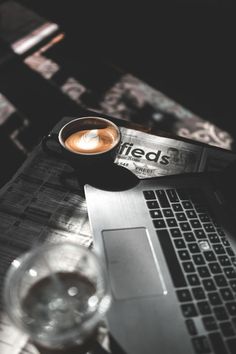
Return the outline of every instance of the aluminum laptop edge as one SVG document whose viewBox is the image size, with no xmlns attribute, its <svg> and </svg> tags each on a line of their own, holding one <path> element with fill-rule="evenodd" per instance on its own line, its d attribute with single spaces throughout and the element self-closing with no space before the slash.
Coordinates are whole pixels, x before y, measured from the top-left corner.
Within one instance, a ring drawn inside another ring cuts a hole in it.
<svg viewBox="0 0 236 354">
<path fill-rule="evenodd" d="M 214 302 L 209 302 L 208 292 L 205 299 L 193 292 L 189 285 L 188 278 L 193 271 L 187 269 L 187 273 L 179 272 L 183 265 L 179 260 L 179 256 L 187 253 L 179 251 L 187 251 L 191 258 L 188 262 L 193 264 L 196 272 L 200 268 L 193 261 L 194 252 L 198 253 L 205 263 L 205 252 L 210 252 L 215 246 L 209 242 L 209 230 L 205 230 L 204 236 L 195 237 L 195 246 L 198 251 L 189 248 L 188 239 L 184 239 L 184 246 L 182 250 L 180 241 L 175 241 L 175 235 L 171 238 L 173 226 L 170 221 L 163 232 L 160 222 L 155 225 L 150 213 L 155 217 L 159 212 L 148 196 L 149 191 L 166 190 L 200 190 L 206 199 L 214 219 L 214 230 L 210 230 L 210 235 L 215 234 L 218 229 L 223 233 L 225 242 L 231 245 L 233 250 L 230 258 L 224 248 L 214 248 L 233 261 L 230 269 L 235 266 L 233 262 L 236 248 L 236 236 L 232 210 L 224 196 L 220 187 L 223 183 L 216 183 L 211 174 L 198 173 L 178 176 L 171 176 L 140 180 L 136 186 L 122 191 L 110 191 L 98 189 L 89 185 L 85 185 L 85 192 L 91 229 L 94 240 L 94 249 L 104 262 L 109 281 L 113 299 L 112 305 L 107 316 L 110 335 L 112 340 L 121 353 L 132 354 L 152 354 L 156 353 L 167 354 L 226 353 L 236 353 L 236 337 L 231 335 L 219 339 L 218 330 L 206 331 L 202 317 L 213 317 L 215 309 Z M 188 312 L 189 299 L 184 297 L 190 294 L 193 305 L 198 311 L 192 315 Z M 201 315 L 200 302 L 208 302 L 208 314 Z M 182 230 L 178 221 L 181 234 L 179 240 L 185 234 L 195 233 L 194 224 L 191 230 Z M 233 292 L 232 311 L 235 311 L 235 292 Z M 175 242 L 180 243 L 180 248 L 173 252 Z M 197 287 L 202 288 L 204 279 L 198 274 L 201 283 Z M 206 278 L 215 278 L 214 269 Z M 228 322 L 234 319 L 236 315 L 229 318 Z M 173 204 L 183 204 L 182 200 Z M 147 194 L 147 198 L 143 195 L 145 190 Z M 229 287 L 231 279 L 227 279 Z"/>
</svg>

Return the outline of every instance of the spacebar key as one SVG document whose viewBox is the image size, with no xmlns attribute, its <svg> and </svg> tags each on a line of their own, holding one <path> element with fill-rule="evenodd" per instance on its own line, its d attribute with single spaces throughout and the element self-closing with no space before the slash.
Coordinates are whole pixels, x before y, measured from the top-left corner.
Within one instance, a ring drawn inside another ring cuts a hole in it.
<svg viewBox="0 0 236 354">
<path fill-rule="evenodd" d="M 180 265 L 178 260 L 172 243 L 169 234 L 167 230 L 157 230 L 156 232 L 162 248 L 172 279 L 175 286 L 176 287 L 182 287 L 186 286 L 186 281 Z"/>
</svg>

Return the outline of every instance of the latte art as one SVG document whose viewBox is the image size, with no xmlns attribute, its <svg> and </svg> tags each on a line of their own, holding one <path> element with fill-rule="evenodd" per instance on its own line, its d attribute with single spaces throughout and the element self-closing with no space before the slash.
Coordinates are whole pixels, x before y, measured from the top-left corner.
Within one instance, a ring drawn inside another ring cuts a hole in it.
<svg viewBox="0 0 236 354">
<path fill-rule="evenodd" d="M 70 150 L 77 153 L 83 153 L 87 154 L 92 153 L 99 153 L 104 152 L 111 149 L 116 143 L 117 135 L 113 127 L 106 127 L 104 128 L 94 129 L 88 130 L 84 130 L 78 131 L 70 135 L 65 141 L 65 146 Z"/>
</svg>

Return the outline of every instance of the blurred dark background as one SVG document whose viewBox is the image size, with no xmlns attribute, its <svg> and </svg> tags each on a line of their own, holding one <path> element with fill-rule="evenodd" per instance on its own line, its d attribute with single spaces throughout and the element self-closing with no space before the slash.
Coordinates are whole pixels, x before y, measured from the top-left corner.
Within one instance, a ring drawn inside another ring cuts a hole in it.
<svg viewBox="0 0 236 354">
<path fill-rule="evenodd" d="M 236 14 L 233 5 L 233 1 L 227 0 L 191 0 L 155 1 L 154 4 L 147 2 L 93 1 L 53 1 L 41 1 L 27 0 L 22 2 L 33 8 L 39 13 L 58 22 L 67 33 L 71 45 L 78 54 L 85 53 L 95 57 L 100 56 L 114 64 L 136 75 L 200 115 L 213 121 L 229 130 L 234 129 L 235 105 L 234 100 L 235 72 L 235 54 L 234 45 L 236 38 L 235 18 Z"/>
<path fill-rule="evenodd" d="M 236 134 L 234 121 L 236 113 L 235 104 L 235 51 L 234 47 L 236 36 L 234 3 L 230 0 L 172 0 L 145 2 L 50 0 L 15 0 L 15 2 L 31 10 L 42 17 L 58 24 L 61 32 L 66 34 L 65 40 L 46 52 L 45 57 L 55 61 L 63 69 L 47 82 L 36 72 L 32 71 L 26 63 L 26 58 L 41 49 L 42 43 L 22 55 L 15 55 L 2 34 L 0 25 L 0 93 L 12 103 L 16 110 L 9 119 L 0 125 L 0 164 L 4 163 L 6 167 L 0 178 L 0 185 L 5 183 L 24 160 L 33 147 L 52 126 L 65 115 L 75 116 L 86 106 L 96 109 L 105 91 L 118 79 L 121 72 L 129 73 L 158 90 L 205 120 L 211 122 L 224 131 L 229 132 L 235 140 Z M 66 75 L 71 75 L 83 84 L 79 89 L 87 91 L 81 96 L 84 100 L 78 99 L 79 105 L 64 95 L 58 88 L 65 80 Z M 147 124 L 140 117 L 150 114 L 150 107 L 145 107 L 144 111 L 135 116 L 137 122 Z M 14 14 L 9 9 L 9 29 L 14 27 Z M 12 135 L 17 127 L 18 141 L 12 144 Z M 0 5 L 10 1 L 0 0 Z"/>
</svg>

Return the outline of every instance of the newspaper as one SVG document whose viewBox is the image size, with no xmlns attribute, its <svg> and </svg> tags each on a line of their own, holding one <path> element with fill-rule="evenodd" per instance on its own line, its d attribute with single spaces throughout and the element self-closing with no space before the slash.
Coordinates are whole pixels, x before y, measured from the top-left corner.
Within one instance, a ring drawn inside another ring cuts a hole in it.
<svg viewBox="0 0 236 354">
<path fill-rule="evenodd" d="M 12 260 L 27 250 L 44 242 L 52 243 L 71 240 L 87 247 L 92 247 L 92 237 L 90 229 L 83 189 L 79 182 L 79 177 L 75 176 L 70 166 L 61 159 L 52 158 L 45 153 L 39 144 L 13 178 L 0 191 L 0 270 L 1 286 L 0 291 L 2 291 L 5 274 Z M 121 127 L 122 141 L 116 157 L 115 163 L 129 169 L 140 178 L 144 178 L 171 174 L 220 169 L 230 162 L 236 159 L 236 155 L 221 149 L 194 144 L 149 134 L 139 131 Z M 1 300 L 0 327 L 0 354 L 34 354 L 38 353 L 35 347 L 27 342 L 27 337 L 14 328 L 7 319 Z M 100 340 L 102 345 L 108 349 L 106 332 L 104 328 Z M 70 119 L 66 118 L 55 127 L 55 133 Z M 64 184 L 68 178 L 70 183 Z"/>
<path fill-rule="evenodd" d="M 135 174 L 140 179 L 145 178 L 192 172 L 214 171 L 219 170 L 227 165 L 236 159 L 236 155 L 225 150 L 216 148 L 211 146 L 199 145 L 195 143 L 189 143 L 171 138 L 162 137 L 131 129 L 121 128 L 122 141 L 115 160 L 117 164 L 127 168 Z"/>
</svg>

